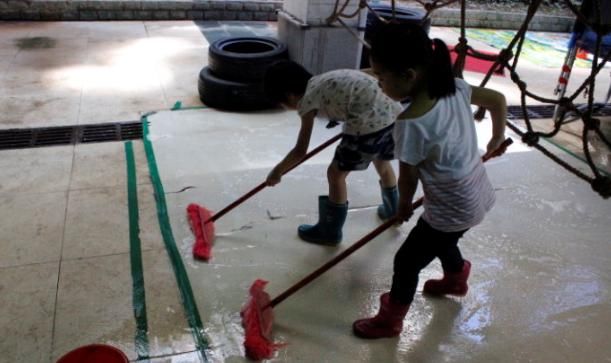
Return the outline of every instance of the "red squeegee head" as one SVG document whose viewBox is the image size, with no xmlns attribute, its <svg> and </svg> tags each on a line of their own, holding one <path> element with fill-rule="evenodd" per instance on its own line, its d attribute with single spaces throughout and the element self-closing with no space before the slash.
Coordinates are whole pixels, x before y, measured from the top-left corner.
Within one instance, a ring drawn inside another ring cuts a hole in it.
<svg viewBox="0 0 611 363">
<path fill-rule="evenodd" d="M 274 343 L 271 339 L 273 320 L 273 310 L 270 304 L 270 296 L 263 290 L 268 281 L 257 279 L 250 288 L 250 296 L 247 302 L 241 310 L 242 322 L 245 332 L 245 340 L 244 344 L 246 356 L 250 359 L 254 360 L 271 359 L 275 351 L 281 344 Z"/>
<path fill-rule="evenodd" d="M 211 257 L 212 243 L 214 239 L 214 222 L 205 223 L 211 218 L 212 214 L 209 210 L 197 204 L 193 203 L 188 205 L 187 212 L 189 223 L 195 237 L 195 242 L 193 246 L 193 258 L 208 261 Z"/>
</svg>

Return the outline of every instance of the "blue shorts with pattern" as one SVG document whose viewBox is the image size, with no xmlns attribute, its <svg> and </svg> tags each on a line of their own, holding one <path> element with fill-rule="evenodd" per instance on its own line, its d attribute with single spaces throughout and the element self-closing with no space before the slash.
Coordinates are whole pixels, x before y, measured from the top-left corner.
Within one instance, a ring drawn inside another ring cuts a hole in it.
<svg viewBox="0 0 611 363">
<path fill-rule="evenodd" d="M 337 163 L 340 170 L 345 171 L 365 170 L 373 160 L 394 160 L 394 142 L 392 134 L 394 125 L 389 126 L 376 132 L 359 136 L 344 134 L 340 143 L 336 149 L 334 159 Z"/>
</svg>

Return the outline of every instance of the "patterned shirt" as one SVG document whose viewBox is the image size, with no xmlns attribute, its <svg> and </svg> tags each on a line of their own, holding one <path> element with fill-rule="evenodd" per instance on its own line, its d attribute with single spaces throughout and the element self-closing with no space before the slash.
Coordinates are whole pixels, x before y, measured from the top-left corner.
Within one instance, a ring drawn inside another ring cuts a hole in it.
<svg viewBox="0 0 611 363">
<path fill-rule="evenodd" d="M 477 145 L 477 137 L 470 104 L 471 88 L 465 81 L 456 78 L 456 91 L 454 95 L 439 99 L 432 109 L 420 117 L 398 120 L 394 127 L 395 154 L 400 161 L 417 167 L 424 192 L 424 208 L 423 219 L 436 229 L 446 232 L 460 231 L 473 227 L 482 221 L 486 212 L 490 210 L 495 200 L 494 191 L 483 166 Z"/>
<path fill-rule="evenodd" d="M 298 114 L 302 116 L 313 110 L 317 110 L 317 116 L 336 121 L 344 121 L 343 132 L 352 135 L 360 135 L 369 134 L 382 129 L 394 123 L 398 114 L 403 110 L 400 103 L 394 101 L 384 94 L 375 78 L 359 70 L 343 69 L 328 72 L 312 77 L 308 83 L 306 90 L 298 106 Z"/>
</svg>

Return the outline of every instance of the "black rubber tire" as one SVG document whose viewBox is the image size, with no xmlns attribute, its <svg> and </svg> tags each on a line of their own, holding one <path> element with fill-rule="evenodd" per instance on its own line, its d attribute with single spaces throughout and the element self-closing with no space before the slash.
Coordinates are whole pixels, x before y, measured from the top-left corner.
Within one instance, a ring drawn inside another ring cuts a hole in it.
<svg viewBox="0 0 611 363">
<path fill-rule="evenodd" d="M 423 24 L 422 22 L 427 13 L 423 10 L 402 6 L 395 6 L 395 20 L 401 24 L 420 24 L 427 34 L 429 33 L 431 22 L 430 18 L 427 18 Z M 366 23 L 365 39 L 370 39 L 372 35 L 382 23 L 372 12 L 368 12 Z M 389 20 L 393 19 L 392 12 L 392 5 L 385 3 L 380 3 L 376 4 L 372 4 L 371 8 L 375 10 L 377 14 L 381 16 L 384 20 Z"/>
<path fill-rule="evenodd" d="M 251 81 L 258 81 L 262 80 L 266 69 L 273 63 L 279 60 L 288 58 L 287 46 L 276 39 L 268 37 L 232 37 L 217 40 L 210 45 L 208 53 L 208 65 L 214 74 L 223 79 L 246 82 Z"/>
<path fill-rule="evenodd" d="M 261 82 L 239 82 L 222 79 L 212 73 L 210 67 L 204 67 L 200 72 L 198 82 L 198 89 L 201 101 L 206 105 L 210 107 L 230 111 L 245 111 L 269 109 L 275 107 L 265 96 L 263 90 L 263 86 Z"/>
<path fill-rule="evenodd" d="M 431 22 L 430 18 L 428 18 L 423 22 L 426 12 L 422 10 L 401 6 L 395 6 L 395 19 L 401 24 L 414 24 L 421 25 L 427 34 L 429 33 Z M 364 36 L 366 41 L 370 41 L 372 36 L 383 23 L 370 11 L 367 16 L 365 33 Z M 379 16 L 386 20 L 390 20 L 393 18 L 392 13 L 392 5 L 385 3 L 381 3 L 377 4 L 372 4 L 371 6 Z M 360 68 L 367 68 L 370 66 L 369 61 L 369 49 L 363 46 L 361 60 Z"/>
</svg>

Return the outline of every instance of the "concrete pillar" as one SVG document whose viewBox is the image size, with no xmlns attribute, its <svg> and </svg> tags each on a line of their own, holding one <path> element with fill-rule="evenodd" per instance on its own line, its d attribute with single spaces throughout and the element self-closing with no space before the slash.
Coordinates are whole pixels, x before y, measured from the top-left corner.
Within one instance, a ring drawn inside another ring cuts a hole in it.
<svg viewBox="0 0 611 363">
<path fill-rule="evenodd" d="M 314 74 L 319 74 L 330 70 L 344 68 L 355 69 L 359 68 L 361 55 L 362 45 L 350 31 L 336 21 L 329 26 L 326 21 L 333 12 L 336 0 L 285 0 L 283 8 L 278 14 L 278 30 L 279 40 L 287 44 L 290 58 L 299 63 Z M 366 20 L 366 9 L 360 11 L 360 15 L 349 19 L 341 18 L 348 27 L 362 38 Z M 354 13 L 358 8 L 359 1 L 352 0 L 343 13 L 349 14 Z M 340 7 L 345 2 L 341 0 Z"/>
</svg>

